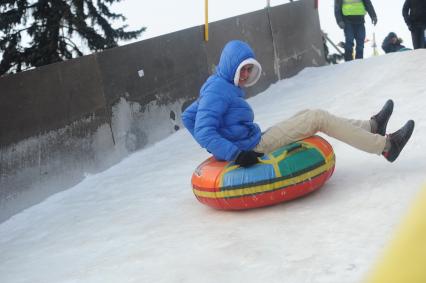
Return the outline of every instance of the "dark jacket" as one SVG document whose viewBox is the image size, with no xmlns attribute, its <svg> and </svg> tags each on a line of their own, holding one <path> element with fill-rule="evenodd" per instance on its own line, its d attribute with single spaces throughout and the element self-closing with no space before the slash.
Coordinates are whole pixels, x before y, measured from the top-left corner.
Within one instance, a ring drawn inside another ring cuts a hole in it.
<svg viewBox="0 0 426 283">
<path fill-rule="evenodd" d="M 342 22 L 346 23 L 361 24 L 365 23 L 364 16 L 344 16 L 342 12 L 342 10 L 343 0 L 335 0 L 335 15 L 336 21 L 337 23 Z M 365 8 L 371 19 L 377 19 L 377 15 L 376 14 L 373 6 L 370 0 L 363 0 Z"/>
<path fill-rule="evenodd" d="M 201 88 L 199 98 L 184 111 L 182 115 L 182 120 L 184 125 L 200 145 L 215 156 L 219 160 L 233 161 L 241 151 L 246 151 L 251 150 L 259 143 L 261 136 L 261 131 L 258 125 L 253 122 L 254 118 L 254 113 L 251 107 L 244 99 L 245 95 L 243 91 L 239 86 L 235 86 L 233 82 L 237 67 L 245 60 L 249 58 L 254 58 L 254 54 L 251 48 L 245 43 L 241 41 L 235 40 L 227 43 L 222 52 L 218 66 L 216 68 L 216 74 L 210 76 Z"/>
<path fill-rule="evenodd" d="M 426 25 L 426 0 L 406 0 L 403 6 L 402 12 L 404 19 L 408 26 L 409 28 L 413 25 L 417 25 L 415 26 L 422 25 Z"/>
<path fill-rule="evenodd" d="M 396 34 L 392 32 L 388 34 L 388 35 L 384 40 L 382 44 L 382 48 L 385 52 L 386 53 L 396 52 L 403 48 L 407 48 L 405 46 L 401 44 L 402 42 L 400 38 L 398 38 Z M 392 43 L 391 39 L 395 37 L 398 40 L 394 43 Z"/>
</svg>

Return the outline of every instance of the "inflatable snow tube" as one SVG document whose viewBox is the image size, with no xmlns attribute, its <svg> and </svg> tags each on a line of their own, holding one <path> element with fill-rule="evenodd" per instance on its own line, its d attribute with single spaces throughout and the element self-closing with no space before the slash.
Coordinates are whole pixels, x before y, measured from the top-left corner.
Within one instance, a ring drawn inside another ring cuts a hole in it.
<svg viewBox="0 0 426 283">
<path fill-rule="evenodd" d="M 413 49 L 408 48 L 404 48 L 406 47 L 399 49 L 397 52 L 411 51 Z"/>
<path fill-rule="evenodd" d="M 334 170 L 335 162 L 334 152 L 330 144 L 324 139 L 318 136 L 313 136 L 285 146 L 261 158 L 261 162 L 248 168 L 241 167 L 232 162 L 217 161 L 214 157 L 210 157 L 198 166 L 192 176 L 192 185 L 194 194 L 200 202 L 216 209 L 231 210 L 240 210 L 268 206 L 297 198 L 319 189 L 331 176 Z"/>
</svg>

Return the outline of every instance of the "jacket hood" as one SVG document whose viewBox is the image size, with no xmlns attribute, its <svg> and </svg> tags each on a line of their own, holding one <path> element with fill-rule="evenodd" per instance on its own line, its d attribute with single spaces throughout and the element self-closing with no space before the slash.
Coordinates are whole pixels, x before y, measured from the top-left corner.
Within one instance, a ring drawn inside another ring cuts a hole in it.
<svg viewBox="0 0 426 283">
<path fill-rule="evenodd" d="M 261 72 L 261 67 L 259 63 L 255 60 L 255 56 L 253 51 L 250 46 L 246 43 L 238 40 L 234 40 L 227 43 L 222 51 L 219 63 L 216 69 L 218 76 L 235 85 L 238 86 L 239 72 L 243 65 L 250 64 L 254 64 L 254 70 L 250 76 L 249 81 L 246 86 L 250 86 L 257 82 L 260 76 Z"/>
</svg>

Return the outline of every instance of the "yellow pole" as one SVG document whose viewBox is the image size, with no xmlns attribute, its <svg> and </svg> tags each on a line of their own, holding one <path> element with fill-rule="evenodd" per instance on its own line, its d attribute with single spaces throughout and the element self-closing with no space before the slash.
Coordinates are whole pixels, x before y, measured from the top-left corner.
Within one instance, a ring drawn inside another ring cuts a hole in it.
<svg viewBox="0 0 426 283">
<path fill-rule="evenodd" d="M 404 221 L 402 222 L 389 246 L 382 257 L 383 257 L 368 277 L 367 283 L 421 283 L 426 282 L 426 268 L 425 270 L 426 257 L 426 185 L 415 200 Z"/>
<path fill-rule="evenodd" d="M 208 32 L 208 0 L 205 0 L 205 30 L 204 34 L 205 38 L 205 41 L 208 41 L 209 37 Z"/>
</svg>

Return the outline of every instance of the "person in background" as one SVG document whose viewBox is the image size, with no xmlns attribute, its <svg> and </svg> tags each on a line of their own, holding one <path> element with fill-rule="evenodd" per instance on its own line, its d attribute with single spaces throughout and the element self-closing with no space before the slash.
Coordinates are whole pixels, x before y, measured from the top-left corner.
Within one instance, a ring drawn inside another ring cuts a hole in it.
<svg viewBox="0 0 426 283">
<path fill-rule="evenodd" d="M 231 161 L 243 167 L 249 167 L 259 162 L 258 158 L 283 146 L 311 136 L 318 132 L 322 132 L 363 151 L 384 156 L 388 161 L 393 162 L 398 156 L 412 134 L 414 127 L 414 121 L 410 120 L 399 130 L 386 136 L 386 127 L 393 110 L 393 101 L 388 99 L 381 111 L 367 120 L 355 120 L 338 117 L 323 110 L 304 110 L 262 132 L 258 124 L 254 123 L 254 113 L 250 105 L 246 102 L 243 88 L 254 85 L 259 79 L 262 73 L 261 65 L 255 58 L 254 52 L 247 43 L 237 40 L 232 40 L 226 44 L 222 52 L 215 73 L 208 78 L 201 88 L 199 98 L 185 109 L 181 116 L 183 124 L 197 142 L 218 160 Z"/>
<path fill-rule="evenodd" d="M 405 46 L 400 43 L 402 43 L 402 39 L 397 37 L 396 33 L 392 32 L 390 32 L 386 37 L 383 42 L 382 44 L 382 48 L 385 52 L 386 53 L 390 53 L 399 51 L 402 49 L 406 49 L 406 47 Z"/>
<path fill-rule="evenodd" d="M 345 61 L 353 60 L 353 55 L 352 55 L 354 44 L 354 39 L 356 42 L 355 55 L 355 59 L 363 59 L 364 43 L 366 35 L 364 16 L 368 13 L 374 25 L 377 25 L 377 16 L 370 0 L 335 0 L 335 16 L 338 26 L 344 31 L 345 39 Z"/>
<path fill-rule="evenodd" d="M 426 0 L 405 0 L 402 11 L 403 16 L 408 28 L 411 32 L 413 47 L 414 49 L 425 48 L 425 40 L 426 18 Z"/>
</svg>

